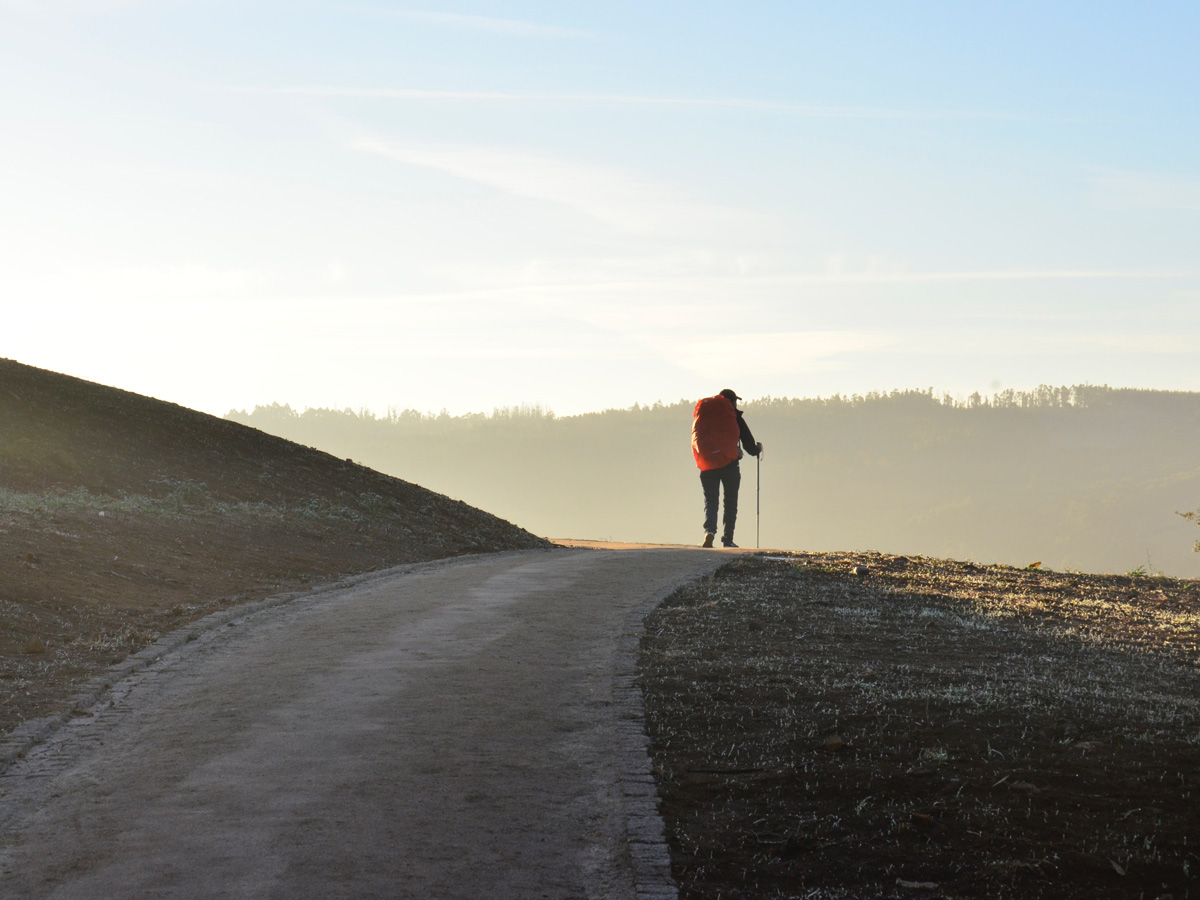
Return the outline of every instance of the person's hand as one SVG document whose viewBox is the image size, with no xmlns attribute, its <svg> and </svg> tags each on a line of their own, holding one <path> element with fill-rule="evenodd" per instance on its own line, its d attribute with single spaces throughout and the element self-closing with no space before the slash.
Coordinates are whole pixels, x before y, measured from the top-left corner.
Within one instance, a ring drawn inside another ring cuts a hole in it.
<svg viewBox="0 0 1200 900">
<path fill-rule="evenodd" d="M 763 446 L 762 442 L 757 442 L 757 455 L 761 460 L 763 453 Z"/>
</svg>

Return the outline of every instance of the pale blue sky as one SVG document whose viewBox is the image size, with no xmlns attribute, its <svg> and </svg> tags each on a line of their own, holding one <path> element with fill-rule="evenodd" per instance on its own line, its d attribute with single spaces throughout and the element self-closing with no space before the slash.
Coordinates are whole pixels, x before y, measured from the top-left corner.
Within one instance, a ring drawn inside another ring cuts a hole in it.
<svg viewBox="0 0 1200 900">
<path fill-rule="evenodd" d="M 216 412 L 268 402 L 469 412 L 536 402 L 563 414 L 709 394 L 728 385 L 750 398 L 931 387 L 954 394 L 1080 382 L 1200 391 L 1200 90 L 1200 7 L 1183 3 L 368 3 L 153 0 L 0 0 L 0 306 L 0 355 Z"/>
</svg>

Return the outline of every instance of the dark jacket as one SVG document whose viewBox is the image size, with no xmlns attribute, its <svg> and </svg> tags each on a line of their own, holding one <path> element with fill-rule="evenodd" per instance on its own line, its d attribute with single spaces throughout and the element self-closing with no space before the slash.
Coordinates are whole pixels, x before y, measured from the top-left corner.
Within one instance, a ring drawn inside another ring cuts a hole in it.
<svg viewBox="0 0 1200 900">
<path fill-rule="evenodd" d="M 740 441 L 745 453 L 754 456 L 758 456 L 758 445 L 754 438 L 748 425 L 745 423 L 742 411 L 736 410 L 739 432 Z"/>
</svg>

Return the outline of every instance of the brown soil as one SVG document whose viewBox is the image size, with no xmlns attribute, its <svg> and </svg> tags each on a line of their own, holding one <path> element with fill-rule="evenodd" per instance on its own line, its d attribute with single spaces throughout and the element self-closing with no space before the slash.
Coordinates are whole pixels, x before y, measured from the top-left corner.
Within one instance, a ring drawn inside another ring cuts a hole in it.
<svg viewBox="0 0 1200 900">
<path fill-rule="evenodd" d="M 787 560 L 737 559 L 716 577 L 674 596 L 649 620 L 643 660 L 647 710 L 676 874 L 684 897 L 1199 897 L 1200 704 L 1196 677 L 1200 584 L 1166 579 L 1083 576 L 897 557 L 796 554 Z M 32 717 L 66 713 L 79 684 L 162 634 L 225 606 L 376 568 L 455 555 L 548 545 L 507 522 L 411 484 L 247 428 L 165 403 L 0 360 L 0 735 Z"/>
<path fill-rule="evenodd" d="M 106 667 L 156 640 L 163 633 L 232 604 L 308 587 L 340 576 L 401 564 L 464 554 L 548 546 L 547 542 L 493 516 L 410 483 L 240 425 L 152 399 L 0 359 L 0 736 L 29 719 L 65 712 L 79 686 Z"/>
<path fill-rule="evenodd" d="M 678 592 L 648 619 L 641 660 L 653 754 L 676 876 L 683 898 L 1172 898 L 1200 897 L 1200 704 L 1196 664 L 1200 642 L 1200 583 L 1161 578 L 1082 575 L 870 554 L 793 554 L 788 559 L 740 558 L 712 578 Z"/>
</svg>

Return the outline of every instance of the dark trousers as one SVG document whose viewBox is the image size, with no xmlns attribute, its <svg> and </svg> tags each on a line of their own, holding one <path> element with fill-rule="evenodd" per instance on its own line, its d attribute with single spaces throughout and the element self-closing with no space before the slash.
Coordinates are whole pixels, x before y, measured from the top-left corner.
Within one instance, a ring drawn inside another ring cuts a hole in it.
<svg viewBox="0 0 1200 900">
<path fill-rule="evenodd" d="M 705 516 L 704 523 L 704 532 L 715 534 L 718 514 L 719 490 L 723 484 L 724 490 L 724 508 L 722 542 L 732 542 L 737 515 L 739 490 L 741 477 L 739 463 L 735 461 L 720 468 L 700 472 L 700 479 L 703 487 Z"/>
</svg>

